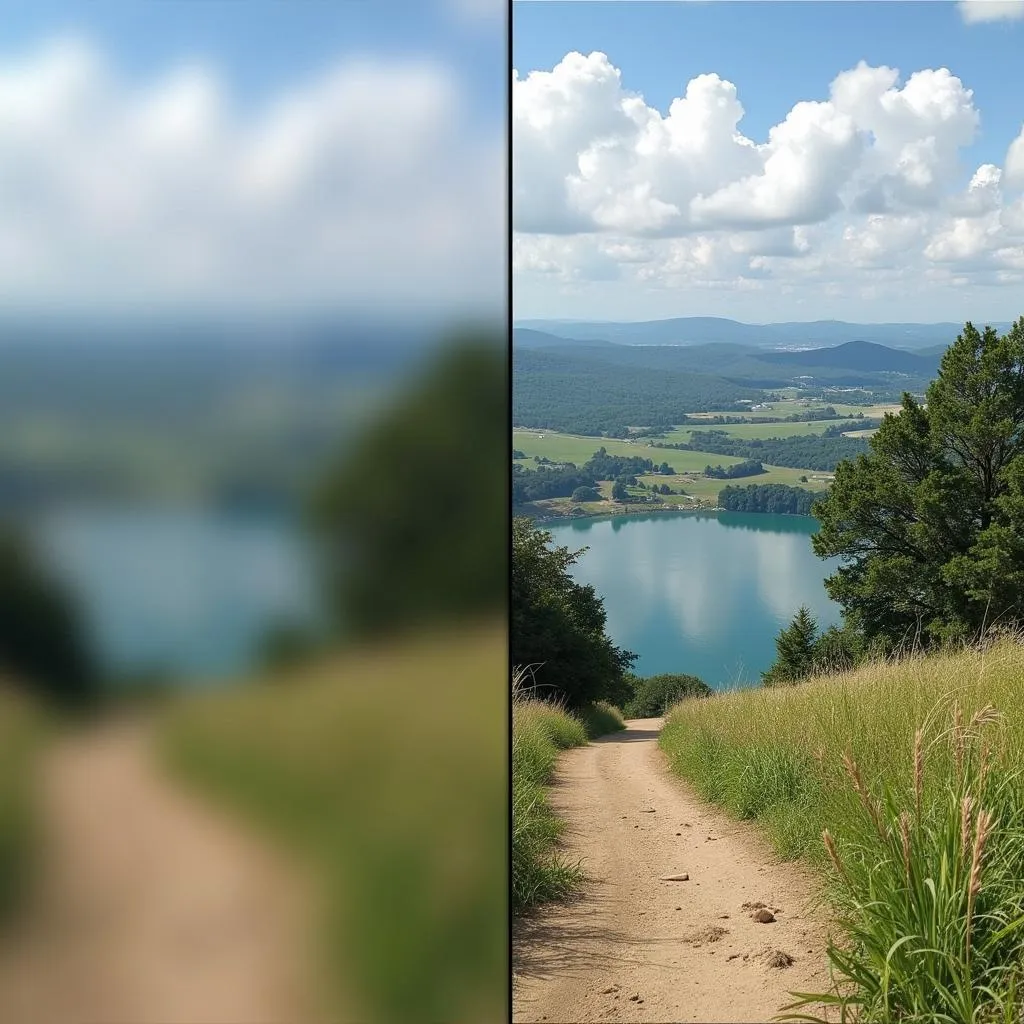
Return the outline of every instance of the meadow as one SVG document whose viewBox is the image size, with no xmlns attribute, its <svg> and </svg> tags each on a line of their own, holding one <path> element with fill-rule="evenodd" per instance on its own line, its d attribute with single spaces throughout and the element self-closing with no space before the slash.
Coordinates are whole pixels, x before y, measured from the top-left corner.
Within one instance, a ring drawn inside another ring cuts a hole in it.
<svg viewBox="0 0 1024 1024">
<path fill-rule="evenodd" d="M 684 425 L 666 434 L 663 440 L 667 443 L 691 443 L 691 434 L 695 431 L 717 430 L 739 438 L 750 439 L 796 436 L 814 434 L 820 435 L 829 427 L 840 424 L 849 425 L 850 429 L 857 429 L 855 421 L 828 420 L 830 421 L 813 421 L 766 423 L 720 424 L 709 424 L 705 426 Z"/>
<path fill-rule="evenodd" d="M 716 464 L 729 465 L 744 461 L 736 457 L 709 455 L 705 453 L 660 449 L 638 441 L 632 442 L 612 439 L 576 436 L 541 430 L 528 430 L 514 429 L 512 436 L 512 447 L 523 452 L 529 459 L 524 465 L 530 466 L 533 456 L 545 456 L 555 462 L 570 461 L 581 467 L 602 445 L 610 455 L 637 457 L 650 459 L 657 465 L 664 461 L 679 471 L 702 471 L 711 459 Z"/>
<path fill-rule="evenodd" d="M 753 689 L 680 703 L 670 712 L 660 741 L 672 768 L 703 797 L 763 826 L 784 858 L 803 858 L 818 868 L 842 934 L 829 952 L 837 983 L 829 997 L 863 1020 L 968 1021 L 1020 1019 L 1024 956 L 1024 910 L 1019 879 L 1024 876 L 1024 708 L 1020 699 L 1024 649 L 1018 638 L 960 652 L 870 665 L 859 670 L 779 689 Z"/>
<path fill-rule="evenodd" d="M 508 711 L 507 644 L 504 627 L 433 635 L 331 658 L 225 692 L 181 695 L 164 711 L 163 746 L 171 772 L 193 790 L 281 842 L 310 867 L 319 897 L 324 978 L 330 978 L 346 1016 L 366 1021 L 497 1020 L 503 1017 L 506 964 L 508 802 L 506 784 Z"/>
</svg>

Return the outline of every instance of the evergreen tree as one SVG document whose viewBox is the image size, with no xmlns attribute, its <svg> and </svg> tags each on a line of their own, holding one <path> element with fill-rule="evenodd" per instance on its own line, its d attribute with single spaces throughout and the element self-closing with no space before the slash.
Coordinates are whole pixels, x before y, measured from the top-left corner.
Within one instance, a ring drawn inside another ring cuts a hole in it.
<svg viewBox="0 0 1024 1024">
<path fill-rule="evenodd" d="M 776 638 L 777 657 L 775 663 L 762 676 L 762 681 L 767 687 L 795 682 L 814 671 L 818 637 L 816 621 L 805 606 L 801 606 L 790 625 L 781 631 Z"/>
<path fill-rule="evenodd" d="M 890 650 L 909 644 L 927 645 L 970 639 L 992 622 L 1013 626 L 1024 622 L 1024 546 L 1020 539 L 1024 525 L 1024 321 L 1021 317 L 1003 337 L 990 327 L 980 332 L 969 322 L 943 357 L 939 374 L 929 387 L 922 405 L 905 393 L 900 414 L 887 416 L 870 442 L 870 453 L 838 465 L 834 484 L 814 511 L 823 526 L 812 542 L 822 558 L 841 557 L 844 563 L 825 583 L 830 594 L 848 614 L 856 613 L 868 639 L 881 642 Z"/>
</svg>

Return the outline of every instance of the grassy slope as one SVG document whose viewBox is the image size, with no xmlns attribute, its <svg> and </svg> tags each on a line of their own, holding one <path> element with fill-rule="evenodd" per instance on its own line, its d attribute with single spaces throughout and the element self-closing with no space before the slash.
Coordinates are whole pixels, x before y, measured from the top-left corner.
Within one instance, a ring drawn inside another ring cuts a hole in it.
<svg viewBox="0 0 1024 1024">
<path fill-rule="evenodd" d="M 527 431 L 515 429 L 512 438 L 512 447 L 525 453 L 530 458 L 524 464 L 528 469 L 533 467 L 532 456 L 545 456 L 553 461 L 570 461 L 581 467 L 602 446 L 612 455 L 644 458 L 653 460 L 657 465 L 664 461 L 677 470 L 703 470 L 710 457 L 720 461 L 723 466 L 744 461 L 738 457 L 710 456 L 705 453 L 660 449 L 639 442 L 630 443 L 626 441 L 561 434 L 545 430 Z"/>
<path fill-rule="evenodd" d="M 307 858 L 322 886 L 326 966 L 347 1001 L 357 1001 L 366 1020 L 500 1020 L 504 1005 L 507 892 L 507 650 L 504 630 L 496 629 L 437 636 L 328 661 L 241 691 L 190 696 L 170 708 L 165 723 L 167 752 L 173 769 L 193 786 L 287 842 Z"/>
<path fill-rule="evenodd" d="M 847 953 L 836 952 L 836 965 L 857 979 L 854 994 L 865 1001 L 866 1019 L 881 1019 L 896 1006 L 906 1019 L 970 1019 L 983 1002 L 1014 1006 L 1022 959 L 1024 929 L 1002 934 L 1004 924 L 1022 922 L 1019 879 L 1024 872 L 1024 780 L 1020 775 L 1024 746 L 1024 704 L 1019 700 L 1024 650 L 1018 643 L 1004 643 L 991 649 L 868 667 L 853 673 L 774 690 L 754 689 L 681 704 L 671 712 L 660 741 L 674 771 L 692 783 L 702 796 L 763 825 L 784 857 L 807 857 L 829 880 L 829 892 L 851 939 Z M 982 809 L 995 815 L 980 864 L 973 919 L 968 908 L 972 864 Z M 824 828 L 835 838 L 837 860 L 832 864 L 821 838 Z M 921 731 L 919 775 L 915 771 L 915 732 Z M 965 796 L 971 797 L 966 823 L 962 817 Z"/>
<path fill-rule="evenodd" d="M 16 910 L 29 885 L 36 849 L 33 812 L 34 759 L 39 750 L 43 732 L 43 721 L 39 712 L 20 696 L 9 692 L 0 692 L 0 925 L 5 924 Z"/>
</svg>

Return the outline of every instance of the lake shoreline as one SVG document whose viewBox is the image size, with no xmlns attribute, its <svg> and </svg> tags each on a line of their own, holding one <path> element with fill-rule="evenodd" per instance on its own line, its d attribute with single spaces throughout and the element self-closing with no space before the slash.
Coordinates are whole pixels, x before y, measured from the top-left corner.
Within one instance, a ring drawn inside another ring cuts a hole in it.
<svg viewBox="0 0 1024 1024">
<path fill-rule="evenodd" d="M 614 511 L 598 510 L 587 510 L 579 507 L 565 511 L 542 509 L 536 510 L 521 506 L 512 506 L 512 516 L 526 516 L 538 524 L 586 519 L 612 518 L 625 515 L 664 514 L 697 515 L 701 514 L 714 515 L 725 512 L 736 511 L 719 506 L 703 506 L 691 507 L 647 505 L 623 505 Z M 814 519 L 810 514 L 768 512 L 750 512 L 744 514 L 784 516 L 800 519 Z"/>
</svg>

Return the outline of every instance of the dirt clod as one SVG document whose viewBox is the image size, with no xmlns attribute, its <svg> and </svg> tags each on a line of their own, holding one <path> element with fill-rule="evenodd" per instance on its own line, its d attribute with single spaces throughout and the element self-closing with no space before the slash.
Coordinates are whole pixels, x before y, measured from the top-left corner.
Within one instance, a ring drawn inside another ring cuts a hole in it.
<svg viewBox="0 0 1024 1024">
<path fill-rule="evenodd" d="M 766 963 L 769 968 L 774 968 L 778 969 L 790 967 L 794 962 L 794 958 L 785 952 L 780 950 L 775 950 L 767 958 Z"/>
<path fill-rule="evenodd" d="M 772 912 L 766 908 L 762 908 L 755 911 L 751 916 L 755 922 L 765 924 L 775 922 L 776 918 Z"/>
</svg>

